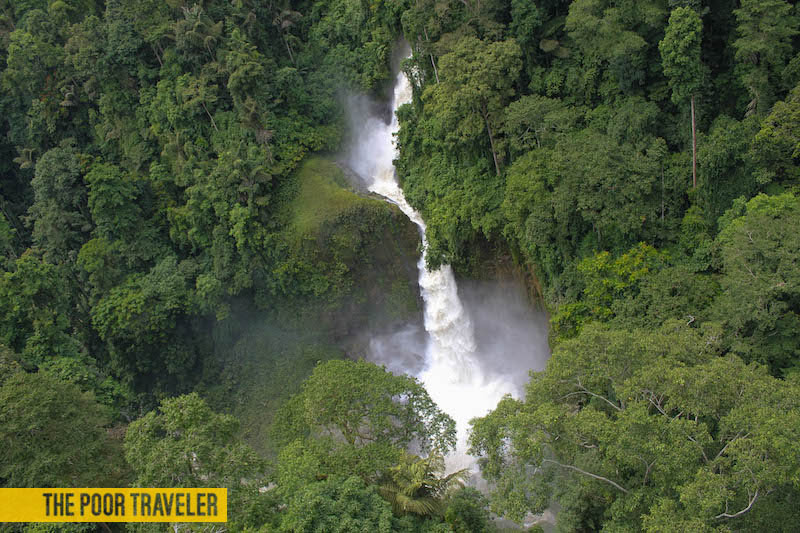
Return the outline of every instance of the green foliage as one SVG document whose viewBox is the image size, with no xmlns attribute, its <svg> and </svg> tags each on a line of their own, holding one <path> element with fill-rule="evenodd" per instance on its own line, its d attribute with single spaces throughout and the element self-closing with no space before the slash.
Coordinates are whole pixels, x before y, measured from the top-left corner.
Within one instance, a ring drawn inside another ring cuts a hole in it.
<svg viewBox="0 0 800 533">
<path fill-rule="evenodd" d="M 481 466 L 486 478 L 497 483 L 493 502 L 498 510 L 518 518 L 528 511 L 539 512 L 554 494 L 558 496 L 565 519 L 575 527 L 594 527 L 601 520 L 605 528 L 661 530 L 666 508 L 677 512 L 675 523 L 695 523 L 707 529 L 726 522 L 744 527 L 772 505 L 766 502 L 795 486 L 796 455 L 780 449 L 793 438 L 797 425 L 772 424 L 773 417 L 791 421 L 798 416 L 794 385 L 768 376 L 762 368 L 746 365 L 736 357 L 718 358 L 720 330 L 694 330 L 672 322 L 654 333 L 643 330 L 624 331 L 586 325 L 579 336 L 558 345 L 545 371 L 532 376 L 524 402 L 505 398 L 493 413 L 475 422 L 471 440 L 473 451 L 483 456 Z M 591 506 L 580 505 L 581 498 L 594 502 Z"/>
<path fill-rule="evenodd" d="M 238 487 L 243 479 L 252 479 L 260 473 L 261 464 L 256 455 L 245 445 L 237 441 L 238 422 L 233 416 L 214 413 L 196 393 L 162 401 L 158 411 L 152 411 L 129 425 L 125 438 L 125 456 L 136 476 L 136 484 L 140 486 L 167 487 L 178 486 L 189 487 L 214 486 L 233 488 Z"/>
<path fill-rule="evenodd" d="M 365 485 L 359 478 L 351 476 L 347 478 L 337 477 L 309 485 L 297 492 L 289 502 L 277 531 L 296 532 L 337 532 L 366 531 L 385 533 L 396 530 L 392 528 L 392 514 L 388 504 L 380 497 L 374 487 Z"/>
<path fill-rule="evenodd" d="M 656 141 L 643 152 L 627 144 L 620 145 L 611 138 L 591 128 L 576 134 L 563 137 L 552 150 L 537 150 L 520 157 L 508 171 L 504 211 L 510 222 L 506 229 L 507 236 L 516 239 L 529 260 L 540 267 L 550 278 L 557 276 L 565 263 L 580 253 L 602 246 L 622 247 L 632 245 L 631 238 L 657 228 L 657 197 L 654 193 L 655 178 L 659 170 L 661 153 Z"/>
<path fill-rule="evenodd" d="M 495 137 L 499 129 L 503 108 L 514 94 L 514 84 L 521 68 L 521 50 L 514 40 L 487 43 L 475 38 L 467 37 L 460 40 L 451 52 L 442 56 L 440 60 L 442 83 L 430 87 L 423 98 L 431 105 L 446 142 L 457 145 L 462 144 L 473 145 L 479 139 L 485 139 L 489 141 L 497 175 L 499 176 L 502 159 L 502 149 Z"/>
<path fill-rule="evenodd" d="M 0 436 L 4 444 L 0 453 L 0 483 L 7 487 L 86 487 L 119 486 L 126 481 L 124 468 L 120 460 L 120 445 L 110 437 L 107 428 L 110 421 L 107 410 L 96 402 L 91 394 L 81 392 L 76 385 L 65 383 L 47 373 L 29 373 L 17 371 L 7 376 L 0 386 Z"/>
<path fill-rule="evenodd" d="M 778 374 L 798 364 L 796 336 L 799 327 L 798 318 L 795 259 L 800 250 L 795 226 L 800 220 L 800 204 L 793 194 L 785 194 L 771 197 L 761 194 L 747 202 L 743 215 L 729 220 L 721 230 L 717 240 L 724 274 L 719 281 L 723 291 L 718 303 L 718 314 L 727 326 L 731 349 L 748 361 L 756 361 L 766 364 L 774 374 Z"/>
<path fill-rule="evenodd" d="M 0 269 L 9 270 L 16 256 L 14 243 L 16 232 L 7 219 L 5 215 L 1 215 L 0 218 Z"/>
<path fill-rule="evenodd" d="M 522 0 L 511 0 L 511 20 L 509 28 L 513 36 L 520 45 L 526 47 L 535 44 L 536 33 L 540 28 L 543 22 L 543 18 L 541 10 L 533 3 Z"/>
<path fill-rule="evenodd" d="M 86 212 L 86 196 L 81 177 L 81 165 L 78 154 L 72 142 L 66 141 L 60 147 L 49 150 L 37 162 L 35 175 L 31 183 L 34 194 L 34 202 L 29 210 L 30 216 L 29 220 L 33 225 L 33 241 L 44 250 L 44 258 L 51 262 L 63 262 L 74 259 L 75 250 L 81 246 L 85 235 L 91 227 Z"/>
<path fill-rule="evenodd" d="M 507 247 L 542 278 L 550 305 L 581 292 L 573 274 L 576 262 L 603 249 L 620 254 L 638 241 L 668 247 L 680 237 L 680 224 L 692 201 L 701 203 L 711 236 L 714 222 L 736 196 L 754 194 L 770 181 L 770 166 L 752 145 L 757 119 L 734 122 L 721 119 L 700 145 L 701 191 L 690 199 L 686 193 L 687 154 L 677 150 L 687 145 L 683 113 L 668 101 L 671 92 L 676 104 L 694 95 L 701 99 L 698 127 L 707 127 L 725 110 L 732 114 L 743 91 L 734 81 L 732 58 L 720 50 L 736 29 L 735 5 L 727 5 L 705 10 L 697 3 L 674 5 L 672 17 L 663 2 L 582 1 L 510 6 L 510 20 L 500 16 L 494 21 L 508 25 L 506 36 L 515 35 L 522 66 L 505 65 L 506 72 L 483 79 L 482 74 L 513 55 L 498 53 L 515 41 L 481 33 L 475 21 L 448 3 L 418 3 L 405 19 L 406 29 L 419 36 L 414 56 L 420 92 L 411 109 L 401 110 L 399 174 L 410 202 L 423 212 L 429 229 L 431 266 L 448 261 L 459 267 L 470 261 L 470 252 L 485 238 L 498 247 Z M 502 109 L 502 113 L 481 117 L 482 101 Z M 492 162 L 486 163 L 487 149 L 494 153 L 499 180 L 490 179 Z M 497 58 L 472 63 L 495 49 Z M 718 94 L 708 94 L 708 80 L 715 82 Z M 505 182 L 505 190 L 498 196 L 499 182 Z"/>
<path fill-rule="evenodd" d="M 95 226 L 95 233 L 102 238 L 112 241 L 116 239 L 133 240 L 131 234 L 135 233 L 142 217 L 141 210 L 136 201 L 140 194 L 138 185 L 135 180 L 121 175 L 120 170 L 113 165 L 105 163 L 101 163 L 92 166 L 91 170 L 86 174 L 85 179 L 88 189 L 88 205 L 92 220 Z"/>
<path fill-rule="evenodd" d="M 291 222 L 294 231 L 300 235 L 307 235 L 320 232 L 325 226 L 347 211 L 370 203 L 367 199 L 356 196 L 336 182 L 337 177 L 341 180 L 341 171 L 323 159 L 313 158 L 305 162 L 297 176 L 298 190 L 292 205 Z"/>
<path fill-rule="evenodd" d="M 665 262 L 664 254 L 645 244 L 641 243 L 638 247 L 623 255 L 611 262 L 609 252 L 602 252 L 593 257 L 583 260 L 578 266 L 578 271 L 584 275 L 586 286 L 583 295 L 583 300 L 592 314 L 601 319 L 608 319 L 612 314 L 611 308 L 615 301 L 627 297 L 652 270 L 660 268 Z"/>
<path fill-rule="evenodd" d="M 605 81 L 599 88 L 602 93 L 614 94 L 619 92 L 630 93 L 646 82 L 648 75 L 647 62 L 654 54 L 655 37 L 660 34 L 666 14 L 663 2 L 649 1 L 620 3 L 601 0 L 577 0 L 570 4 L 565 26 L 572 42 L 580 49 L 585 70 L 602 68 Z"/>
<path fill-rule="evenodd" d="M 14 353 L 4 345 L 0 344 L 0 386 L 11 376 L 16 373 L 22 371 L 22 369 L 16 360 Z"/>
<path fill-rule="evenodd" d="M 9 107 L 10 116 L 9 121 L 13 126 L 11 133 L 12 142 L 21 148 L 26 148 L 32 151 L 48 147 L 60 118 L 66 113 L 66 109 L 60 107 L 58 89 L 62 79 L 52 77 L 53 70 L 63 61 L 63 51 L 58 40 L 57 19 L 48 17 L 42 10 L 34 9 L 27 13 L 22 24 L 8 35 L 8 44 L 4 54 L 6 66 L 0 78 L 0 82 L 10 102 L 15 104 Z"/>
<path fill-rule="evenodd" d="M 407 2 L 360 2 L 348 0 L 315 1 L 306 13 L 301 13 L 302 20 L 314 20 L 309 30 L 306 52 L 298 56 L 297 65 L 318 67 L 322 74 L 336 81 L 365 90 L 373 89 L 381 81 L 389 77 L 388 63 L 394 36 L 399 28 L 401 14 L 407 6 Z M 287 16 L 283 14 L 283 21 L 287 21 Z M 282 21 L 285 28 L 291 27 Z M 298 12 L 303 12 L 304 8 L 298 8 Z"/>
<path fill-rule="evenodd" d="M 195 355 L 191 345 L 176 344 L 171 334 L 179 325 L 180 316 L 187 311 L 189 303 L 187 295 L 187 265 L 178 265 L 176 257 L 166 257 L 146 274 L 133 274 L 103 297 L 92 310 L 92 321 L 100 336 L 107 344 L 116 370 L 131 375 L 165 370 L 172 375 L 180 375 L 193 365 Z M 133 370 L 132 374 L 124 372 Z"/>
<path fill-rule="evenodd" d="M 800 21 L 793 11 L 793 6 L 782 0 L 770 0 L 764 1 L 744 0 L 739 8 L 734 11 L 737 22 L 737 38 L 732 44 L 736 51 L 735 56 L 739 64 L 742 81 L 752 97 L 748 110 L 764 114 L 769 110 L 774 100 L 776 79 L 784 68 L 792 52 L 791 40 L 798 34 Z"/>
<path fill-rule="evenodd" d="M 257 499 L 262 481 L 264 464 L 251 448 L 238 439 L 238 422 L 233 416 L 214 413 L 197 393 L 193 393 L 162 401 L 159 408 L 130 424 L 125 435 L 124 445 L 125 457 L 135 475 L 133 486 L 158 487 L 223 487 L 228 489 L 229 519 L 235 522 L 246 521 L 245 511 L 255 513 L 260 505 Z"/>
<path fill-rule="evenodd" d="M 698 154 L 699 198 L 708 225 L 713 227 L 716 221 L 732 203 L 736 197 L 752 197 L 764 184 L 766 178 L 760 175 L 753 160 L 761 157 L 753 154 L 758 125 L 756 117 L 747 118 L 740 122 L 725 116 L 719 116 L 699 146 Z"/>
<path fill-rule="evenodd" d="M 526 95 L 508 105 L 505 111 L 503 131 L 507 135 L 509 147 L 512 154 L 523 154 L 532 148 L 552 147 L 559 135 L 568 131 L 573 128 L 580 117 L 580 109 L 566 107 L 560 100 L 537 95 Z"/>
<path fill-rule="evenodd" d="M 0 241 L 4 266 L 10 271 L 26 245 L 33 241 L 47 262 L 71 267 L 58 272 L 68 283 L 62 288 L 69 323 L 81 326 L 76 335 L 100 368 L 144 389 L 183 382 L 196 361 L 193 333 L 194 316 L 214 313 L 223 318 L 229 308 L 224 298 L 258 288 L 278 286 L 270 272 L 277 269 L 271 247 L 283 206 L 273 204 L 273 192 L 310 150 L 338 148 L 342 128 L 333 73 L 345 66 L 328 49 L 343 45 L 372 62 L 358 66 L 358 74 L 370 87 L 385 76 L 391 32 L 399 19 L 399 10 L 386 5 L 375 11 L 352 3 L 373 25 L 367 32 L 359 23 L 342 33 L 326 31 L 338 18 L 319 3 L 300 7 L 302 12 L 219 1 L 191 7 L 145 1 L 109 3 L 101 14 L 94 5 L 25 3 L 3 11 L 3 88 L 2 108 L 5 115 L 2 153 L 20 167 L 3 165 L 3 223 Z M 14 313 L 15 339 L 5 338 L 22 355 L 31 329 L 46 329 L 47 321 L 24 326 L 18 308 Z M 318 285 L 346 285 L 337 262 L 331 271 L 316 274 Z M 31 233 L 20 232 L 19 216 L 28 211 Z M 167 370 L 168 380 L 153 380 L 140 373 Z M 257 30 L 253 20 L 274 20 L 276 25 Z M 326 72 L 308 68 L 325 58 Z M 62 361 L 58 375 L 74 373 Z M 57 342 L 40 350 L 64 351 Z"/>
<path fill-rule="evenodd" d="M 363 361 L 331 360 L 318 365 L 303 384 L 300 392 L 289 399 L 277 413 L 273 429 L 273 437 L 280 447 L 275 475 L 276 493 L 291 507 L 296 499 L 304 494 L 325 491 L 344 477 L 356 476 L 391 503 L 381 502 L 398 516 L 410 513 L 421 517 L 438 516 L 441 510 L 441 501 L 448 488 L 462 476 L 461 472 L 446 476 L 440 475 L 444 467 L 441 454 L 455 446 L 455 422 L 439 410 L 416 379 L 406 376 L 395 376 L 381 367 Z M 406 450 L 412 443 L 418 450 L 433 452 L 426 460 L 409 454 Z"/>
<path fill-rule="evenodd" d="M 385 445 L 402 449 L 414 442 L 423 450 L 436 449 L 442 453 L 455 446 L 455 423 L 435 405 L 421 384 L 414 378 L 406 376 L 395 376 L 383 368 L 364 361 L 333 360 L 319 365 L 304 383 L 301 392 L 294 396 L 279 415 L 276 429 L 287 443 L 311 433 L 343 438 L 349 446 L 363 447 L 372 444 Z"/>
<path fill-rule="evenodd" d="M 455 533 L 486 533 L 492 530 L 489 524 L 488 499 L 476 489 L 471 487 L 465 487 L 454 492 L 447 501 L 447 506 L 444 513 L 445 520 Z"/>
<path fill-rule="evenodd" d="M 754 156 L 760 163 L 758 179 L 763 182 L 776 181 L 780 183 L 795 184 L 798 176 L 797 166 L 794 161 L 796 157 L 800 156 L 800 139 L 797 134 L 800 108 L 800 86 L 794 88 L 786 99 L 775 104 L 770 115 L 761 122 L 761 130 L 755 135 L 754 150 Z"/>
<path fill-rule="evenodd" d="M 400 516 L 408 514 L 423 516 L 435 516 L 443 514 L 445 502 L 444 498 L 455 486 L 462 485 L 462 480 L 469 474 L 463 470 L 444 475 L 444 457 L 435 453 L 426 458 L 422 458 L 406 453 L 400 459 L 398 464 L 389 468 L 377 485 L 378 493 L 391 504 L 394 514 Z"/>
<path fill-rule="evenodd" d="M 32 368 L 52 358 L 61 357 L 78 357 L 82 346 L 72 335 L 72 328 L 70 322 L 70 309 L 71 305 L 68 287 L 57 267 L 40 259 L 34 252 L 29 250 L 22 255 L 14 264 L 14 270 L 3 273 L 0 279 L 0 299 L 9 304 L 3 306 L 0 312 L 0 341 L 19 354 L 22 364 Z"/>
<path fill-rule="evenodd" d="M 577 335 L 584 323 L 596 320 L 609 322 L 622 327 L 656 327 L 671 319 L 681 319 L 691 323 L 711 316 L 710 306 L 719 292 L 719 287 L 713 278 L 706 274 L 698 274 L 691 265 L 670 258 L 669 254 L 661 252 L 643 243 L 614 259 L 607 251 L 581 261 L 577 267 L 580 282 L 583 288 L 580 301 L 567 303 L 560 306 L 551 321 L 551 330 L 557 341 Z"/>
</svg>

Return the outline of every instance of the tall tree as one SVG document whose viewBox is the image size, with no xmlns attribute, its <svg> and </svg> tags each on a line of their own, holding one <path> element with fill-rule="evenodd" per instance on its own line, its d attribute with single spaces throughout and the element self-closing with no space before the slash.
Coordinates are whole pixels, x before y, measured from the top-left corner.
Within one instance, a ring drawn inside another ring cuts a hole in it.
<svg viewBox="0 0 800 533">
<path fill-rule="evenodd" d="M 214 413 L 197 393 L 193 393 L 162 401 L 159 408 L 130 424 L 124 439 L 125 456 L 135 475 L 134 486 L 165 487 L 223 487 L 228 488 L 230 517 L 235 522 L 247 518 L 241 516 L 249 506 L 244 504 L 258 499 L 258 488 L 262 485 L 263 463 L 253 450 L 238 438 L 239 422 L 232 415 Z"/>
<path fill-rule="evenodd" d="M 455 533 L 488 533 L 495 530 L 490 518 L 489 502 L 486 496 L 473 487 L 465 487 L 454 492 L 448 499 L 445 515 L 445 520 Z"/>
<path fill-rule="evenodd" d="M 374 482 L 403 458 L 407 448 L 412 444 L 423 452 L 434 450 L 444 453 L 455 445 L 455 422 L 438 408 L 418 381 L 408 376 L 395 376 L 381 367 L 362 361 L 332 360 L 317 366 L 304 383 L 301 392 L 293 396 L 277 413 L 273 431 L 281 450 L 279 456 L 277 478 L 278 492 L 288 496 L 308 484 L 335 476 L 358 476 L 368 482 Z"/>
<path fill-rule="evenodd" d="M 70 320 L 73 305 L 68 284 L 59 268 L 41 259 L 34 250 L 29 250 L 13 263 L 13 270 L 0 273 L 0 301 L 5 302 L 0 308 L 0 342 L 19 354 L 21 363 L 28 368 L 34 368 L 52 359 L 60 357 L 75 358 L 79 357 L 83 348 L 75 336 Z"/>
<path fill-rule="evenodd" d="M 362 446 L 372 443 L 383 443 L 403 449 L 414 441 L 424 450 L 437 449 L 444 452 L 455 445 L 455 422 L 439 409 L 422 386 L 415 378 L 394 375 L 383 368 L 364 361 L 333 360 L 319 365 L 304 383 L 301 392 L 293 397 L 280 416 L 279 428 L 285 441 L 313 432 L 342 437 L 349 445 Z"/>
<path fill-rule="evenodd" d="M 662 67 L 672 90 L 672 101 L 677 105 L 690 99 L 693 162 L 692 164 L 693 188 L 697 187 L 697 146 L 695 108 L 695 95 L 699 92 L 704 76 L 704 68 L 700 55 L 702 36 L 702 21 L 695 11 L 687 7 L 678 7 L 672 11 L 664 38 L 659 44 L 662 60 Z"/>
<path fill-rule="evenodd" d="M 196 487 L 207 486 L 238 487 L 243 479 L 252 479 L 260 474 L 261 463 L 249 446 L 237 440 L 238 422 L 233 416 L 214 413 L 200 396 L 194 393 L 162 401 L 158 410 L 152 411 L 129 426 L 125 438 L 125 456 L 136 476 L 136 483 L 141 486 L 173 486 Z"/>
<path fill-rule="evenodd" d="M 755 137 L 753 148 L 753 157 L 759 164 L 761 181 L 765 182 L 774 181 L 781 183 L 794 183 L 800 175 L 800 169 L 795 163 L 800 154 L 800 85 L 794 87 L 784 101 L 777 102 L 770 113 L 760 124 L 761 129 Z"/>
<path fill-rule="evenodd" d="M 474 141 L 485 133 L 488 137 L 495 169 L 498 177 L 501 173 L 502 147 L 497 143 L 504 108 L 515 93 L 514 85 L 522 67 L 520 46 L 513 40 L 494 42 L 482 41 L 473 37 L 466 37 L 459 41 L 452 52 L 442 56 L 440 62 L 441 82 L 428 90 L 425 100 L 432 103 L 434 112 L 441 116 L 448 138 L 457 143 Z"/>
<path fill-rule="evenodd" d="M 174 256 L 166 256 L 146 273 L 134 273 L 129 275 L 119 284 L 104 294 L 91 310 L 92 322 L 101 339 L 105 341 L 111 357 L 110 363 L 117 373 L 129 379 L 147 380 L 143 377 L 149 373 L 157 374 L 161 377 L 184 378 L 196 361 L 196 346 L 190 336 L 184 336 L 178 333 L 188 327 L 186 315 L 190 310 L 192 293 L 188 285 L 192 265 L 185 263 L 179 265 Z"/>
</svg>

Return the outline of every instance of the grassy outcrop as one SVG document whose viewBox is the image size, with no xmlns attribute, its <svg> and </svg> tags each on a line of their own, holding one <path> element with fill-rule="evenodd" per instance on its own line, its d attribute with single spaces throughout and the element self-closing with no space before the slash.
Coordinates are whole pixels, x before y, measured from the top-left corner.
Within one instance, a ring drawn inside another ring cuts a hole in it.
<svg viewBox="0 0 800 533">
<path fill-rule="evenodd" d="M 279 193 L 281 229 L 272 249 L 273 272 L 268 274 L 280 284 L 256 286 L 256 306 L 245 299 L 232 303 L 230 316 L 215 325 L 213 333 L 214 354 L 205 369 L 205 394 L 216 408 L 230 411 L 240 419 L 244 438 L 264 455 L 270 456 L 273 450 L 268 431 L 275 411 L 296 389 L 318 363 L 332 358 L 357 357 L 363 354 L 358 341 L 366 330 L 378 331 L 418 317 L 421 310 L 417 277 L 419 237 L 416 227 L 392 204 L 351 191 L 340 168 L 330 159 L 314 157 L 304 162 Z"/>
</svg>

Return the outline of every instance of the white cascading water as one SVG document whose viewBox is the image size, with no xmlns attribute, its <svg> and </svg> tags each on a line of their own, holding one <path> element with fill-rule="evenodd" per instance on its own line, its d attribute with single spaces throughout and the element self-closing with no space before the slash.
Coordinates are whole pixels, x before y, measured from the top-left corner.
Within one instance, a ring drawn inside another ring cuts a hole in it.
<svg viewBox="0 0 800 533">
<path fill-rule="evenodd" d="M 458 440 L 456 451 L 446 458 L 447 471 L 465 468 L 475 469 L 475 460 L 466 453 L 469 420 L 485 414 L 495 407 L 505 393 L 519 393 L 517 385 L 503 378 L 488 379 L 476 356 L 476 345 L 473 325 L 459 298 L 456 282 L 451 268 L 448 264 L 432 271 L 426 268 L 426 226 L 420 214 L 408 204 L 397 182 L 393 161 L 398 155 L 393 136 L 400 129 L 395 111 L 402 105 L 411 101 L 412 89 L 404 73 L 400 72 L 395 81 L 392 108 L 392 118 L 389 124 L 377 117 L 369 117 L 356 125 L 355 140 L 349 158 L 349 166 L 367 182 L 369 190 L 384 197 L 396 205 L 419 227 L 424 250 L 418 263 L 420 287 L 424 304 L 424 326 L 428 336 L 423 369 L 417 376 L 440 408 L 454 418 L 457 424 Z"/>
</svg>

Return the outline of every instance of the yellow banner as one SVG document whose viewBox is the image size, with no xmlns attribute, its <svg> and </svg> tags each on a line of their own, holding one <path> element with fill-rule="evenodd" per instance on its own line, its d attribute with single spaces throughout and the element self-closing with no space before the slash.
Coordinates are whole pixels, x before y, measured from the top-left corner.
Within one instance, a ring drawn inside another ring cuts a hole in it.
<svg viewBox="0 0 800 533">
<path fill-rule="evenodd" d="M 65 489 L 0 488 L 0 523 L 5 522 L 227 522 L 227 489 L 217 488 L 109 488 L 105 489 L 91 488 Z"/>
</svg>

